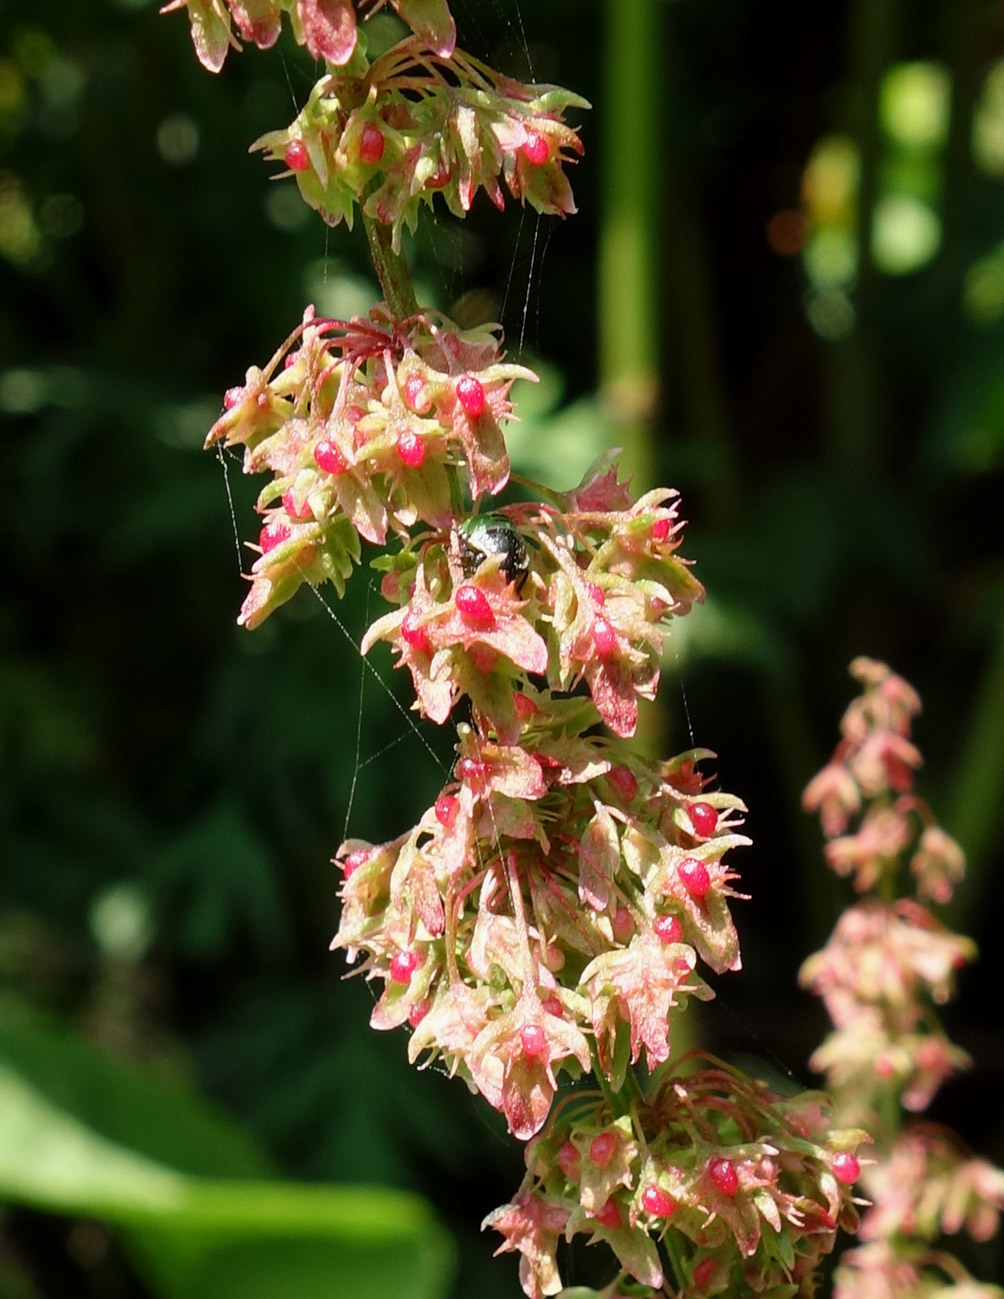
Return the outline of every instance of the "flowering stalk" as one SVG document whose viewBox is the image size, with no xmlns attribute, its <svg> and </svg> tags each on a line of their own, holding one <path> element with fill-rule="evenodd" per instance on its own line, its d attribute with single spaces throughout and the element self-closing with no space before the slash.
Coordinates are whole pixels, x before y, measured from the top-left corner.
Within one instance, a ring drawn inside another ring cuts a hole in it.
<svg viewBox="0 0 1004 1299">
<path fill-rule="evenodd" d="M 1004 1173 L 967 1153 L 954 1133 L 939 1125 L 903 1117 L 925 1111 L 944 1079 L 970 1063 L 966 1054 L 947 1039 L 934 1010 L 953 996 L 956 970 L 976 956 L 974 943 L 945 929 L 928 904 L 946 905 L 964 872 L 963 854 L 914 791 L 914 772 L 922 760 L 909 735 L 921 702 L 911 686 L 881 663 L 860 657 L 850 667 L 864 692 L 844 713 L 842 739 L 831 760 L 804 791 L 805 810 L 818 812 L 827 837 L 826 861 L 838 874 L 850 876 L 862 900 L 845 910 L 825 948 L 804 962 L 800 981 L 823 999 L 835 1027 L 811 1060 L 824 1075 L 844 1121 L 864 1124 L 876 1139 L 875 1155 L 864 1168 L 861 1185 L 872 1202 L 860 1225 L 861 1246 L 845 1254 L 836 1275 L 836 1299 L 911 1299 L 918 1295 L 1001 1296 L 1000 1288 L 976 1283 L 952 1254 L 934 1247 L 940 1235 L 966 1230 L 979 1241 L 995 1233 L 1004 1199 Z"/>
<path fill-rule="evenodd" d="M 850 1192 L 862 1130 L 830 1127 L 828 1100 L 815 1093 L 783 1098 L 720 1062 L 672 1054 L 673 1018 L 691 999 L 713 996 L 697 965 L 718 973 L 740 969 L 739 941 L 729 908 L 737 875 L 726 855 L 744 844 L 742 803 L 698 771 L 704 749 L 655 763 L 631 751 L 641 700 L 655 697 L 667 625 L 705 594 L 682 556 L 678 494 L 662 487 L 635 499 L 607 456 L 567 493 L 528 483 L 537 500 L 483 507 L 511 478 L 502 427 L 511 416 L 510 386 L 534 374 L 505 360 L 497 326 L 466 330 L 415 302 L 400 239 L 437 195 L 460 216 L 481 188 L 501 207 L 504 191 L 548 214 L 575 211 L 563 166 L 582 150 L 562 111 L 585 102 L 555 87 L 521 86 L 458 50 L 445 0 L 398 0 L 394 7 L 414 33 L 370 64 L 351 0 L 186 0 L 200 57 L 217 69 L 236 30 L 260 46 L 274 42 L 282 16 L 326 69 L 294 122 L 257 145 L 296 178 L 304 199 L 332 225 L 361 212 L 385 299 L 364 319 L 323 319 L 311 308 L 269 361 L 228 392 L 206 445 L 243 446 L 245 471 L 271 474 L 257 501 L 263 522 L 240 624 L 254 629 L 303 585 L 330 582 L 340 595 L 365 543 L 394 547 L 372 559 L 391 609 L 367 630 L 361 650 L 386 640 L 413 681 L 419 713 L 441 724 L 462 708 L 454 773 L 416 827 L 379 845 L 352 838 L 340 847 L 342 917 L 334 942 L 382 992 L 371 1016 L 375 1028 L 408 1028 L 411 1061 L 439 1059 L 502 1113 L 527 1150 L 527 1176 L 513 1201 L 486 1219 L 520 1255 L 521 1284 L 531 1298 L 558 1292 L 557 1240 L 581 1235 L 611 1247 L 615 1279 L 636 1294 L 793 1294 L 857 1216 Z M 575 1089 L 556 1106 L 558 1082 L 593 1072 L 601 1090 Z"/>
</svg>

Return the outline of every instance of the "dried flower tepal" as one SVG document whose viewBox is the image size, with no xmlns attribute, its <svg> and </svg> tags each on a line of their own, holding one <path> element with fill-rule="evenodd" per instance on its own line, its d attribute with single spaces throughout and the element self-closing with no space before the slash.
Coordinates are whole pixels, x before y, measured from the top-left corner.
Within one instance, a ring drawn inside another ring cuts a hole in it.
<svg viewBox="0 0 1004 1299">
<path fill-rule="evenodd" d="M 201 60 L 215 71 L 240 38 L 267 49 L 284 19 L 325 69 L 293 124 L 262 137 L 257 147 L 296 178 L 303 198 L 331 225 L 361 216 L 385 301 L 351 321 L 319 316 L 311 306 L 272 357 L 227 392 L 207 445 L 243 446 L 245 471 L 268 475 L 257 502 L 262 524 L 240 624 L 253 630 L 306 584 L 342 590 L 368 547 L 389 607 L 366 632 L 362 652 L 385 640 L 411 676 L 418 712 L 436 724 L 460 717 L 453 775 L 412 830 L 389 827 L 386 843 L 350 839 L 337 851 L 343 914 L 334 943 L 378 989 L 373 1026 L 408 1031 L 411 1061 L 439 1060 L 502 1113 L 526 1149 L 527 1176 L 511 1202 L 487 1218 L 519 1260 L 522 1288 L 532 1298 L 561 1290 L 557 1243 L 578 1236 L 609 1247 L 610 1294 L 806 1294 L 839 1229 L 854 1230 L 862 1128 L 836 1122 L 822 1093 L 780 1096 L 725 1063 L 680 1051 L 674 1026 L 690 1000 L 713 996 L 704 976 L 739 970 L 741 949 L 732 915 L 745 806 L 699 769 L 713 755 L 699 749 L 659 762 L 633 751 L 640 702 L 655 697 L 666 634 L 705 594 L 684 556 L 679 496 L 665 487 L 636 497 L 606 457 L 570 492 L 530 484 L 532 500 L 505 500 L 511 471 L 504 436 L 514 382 L 535 376 L 506 358 L 497 326 L 466 330 L 416 301 L 400 238 L 439 199 L 462 217 L 482 190 L 501 208 L 503 191 L 549 215 L 575 211 L 564 168 L 582 149 L 563 113 L 585 102 L 560 88 L 521 85 L 459 50 L 446 0 L 399 0 L 393 6 L 412 34 L 372 62 L 351 0 L 182 0 Z"/>
</svg>

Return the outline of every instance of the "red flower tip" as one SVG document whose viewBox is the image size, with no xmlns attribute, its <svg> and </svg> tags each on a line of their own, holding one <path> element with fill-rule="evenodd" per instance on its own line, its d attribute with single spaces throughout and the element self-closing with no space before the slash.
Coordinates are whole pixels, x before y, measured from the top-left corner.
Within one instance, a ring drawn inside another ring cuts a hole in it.
<svg viewBox="0 0 1004 1299">
<path fill-rule="evenodd" d="M 282 497 L 282 505 L 287 515 L 296 520 L 303 521 L 313 517 L 311 507 L 305 498 L 298 507 L 292 488 L 287 488 Z"/>
<path fill-rule="evenodd" d="M 425 383 L 419 374 L 411 373 L 404 382 L 404 398 L 410 408 L 419 414 L 425 414 L 431 408 L 431 401 L 425 389 Z"/>
<path fill-rule="evenodd" d="M 393 981 L 406 986 L 420 963 L 417 953 L 411 950 L 406 950 L 396 954 L 390 963 L 390 976 Z"/>
<path fill-rule="evenodd" d="M 313 454 L 315 462 L 322 470 L 333 475 L 339 475 L 345 473 L 348 467 L 343 455 L 338 447 L 328 439 L 323 439 L 316 447 Z"/>
<path fill-rule="evenodd" d="M 226 390 L 223 397 L 223 405 L 226 410 L 232 410 L 241 400 L 245 391 L 241 386 L 235 386 Z"/>
<path fill-rule="evenodd" d="M 677 873 L 686 890 L 697 900 L 703 899 L 709 890 L 711 881 L 709 873 L 704 863 L 695 857 L 686 857 L 677 864 Z"/>
<path fill-rule="evenodd" d="M 453 828 L 459 808 L 459 801 L 454 795 L 441 795 L 434 803 L 434 812 L 437 819 L 444 828 L 448 830 Z"/>
<path fill-rule="evenodd" d="M 601 1210 L 595 1216 L 595 1220 L 604 1227 L 610 1230 L 618 1229 L 623 1224 L 618 1206 L 613 1199 L 608 1199 Z"/>
<path fill-rule="evenodd" d="M 461 406 L 469 417 L 473 419 L 479 418 L 485 409 L 486 401 L 486 396 L 484 388 L 480 381 L 471 375 L 461 376 L 456 385 L 456 394 Z"/>
<path fill-rule="evenodd" d="M 259 544 L 263 554 L 266 554 L 289 539 L 292 534 L 290 527 L 284 523 L 272 522 L 263 527 L 259 536 Z"/>
<path fill-rule="evenodd" d="M 365 864 L 370 855 L 368 850 L 355 850 L 347 855 L 342 862 L 342 866 L 345 880 L 347 880 L 361 867 Z"/>
<path fill-rule="evenodd" d="M 410 1009 L 407 1017 L 409 1025 L 414 1028 L 418 1026 L 426 1016 L 431 1008 L 431 1002 L 428 998 L 414 1004 Z"/>
<path fill-rule="evenodd" d="M 651 529 L 653 540 L 660 544 L 665 542 L 669 538 L 671 527 L 671 523 L 669 518 L 660 518 L 654 522 Z"/>
<path fill-rule="evenodd" d="M 522 720 L 526 721 L 536 715 L 539 710 L 536 704 L 524 692 L 520 691 L 515 694 L 513 702 L 517 716 Z"/>
<path fill-rule="evenodd" d="M 565 1141 L 556 1154 L 556 1162 L 567 1178 L 578 1168 L 580 1161 L 579 1151 L 571 1141 Z"/>
<path fill-rule="evenodd" d="M 530 132 L 522 147 L 522 151 L 527 160 L 534 165 L 541 165 L 547 161 L 550 153 L 549 143 L 546 137 L 536 132 Z"/>
<path fill-rule="evenodd" d="M 601 615 L 592 620 L 592 639 L 597 652 L 602 657 L 608 657 L 616 647 L 616 635 L 609 621 Z"/>
<path fill-rule="evenodd" d="M 650 1215 L 667 1218 L 673 1215 L 677 1209 L 677 1204 L 670 1195 L 654 1183 L 650 1183 L 642 1193 L 641 1204 L 644 1211 Z"/>
<path fill-rule="evenodd" d="M 625 943 L 629 942 L 635 931 L 635 923 L 630 911 L 626 907 L 618 906 L 611 917 L 611 924 L 614 937 L 618 942 Z"/>
<path fill-rule="evenodd" d="M 596 584 L 589 584 L 587 588 L 592 603 L 601 608 L 605 603 L 605 594 L 600 586 Z"/>
<path fill-rule="evenodd" d="M 460 779 L 473 786 L 480 787 L 483 783 L 487 767 L 484 761 L 468 756 L 461 758 L 457 764 L 457 773 Z"/>
<path fill-rule="evenodd" d="M 592 1140 L 589 1150 L 590 1161 L 597 1167 L 604 1167 L 614 1155 L 617 1147 L 617 1139 L 613 1133 L 607 1132 L 601 1132 Z"/>
<path fill-rule="evenodd" d="M 426 445 L 423 439 L 411 429 L 406 428 L 399 434 L 396 444 L 398 454 L 404 464 L 410 468 L 419 468 L 426 458 Z"/>
<path fill-rule="evenodd" d="M 458 610 L 467 621 L 479 624 L 487 624 L 492 622 L 494 616 L 488 600 L 484 593 L 477 587 L 466 583 L 457 589 L 455 596 L 455 603 Z"/>
<path fill-rule="evenodd" d="M 532 1058 L 539 1058 L 547 1052 L 547 1038 L 543 1028 L 535 1024 L 527 1024 L 520 1029 L 520 1039 L 525 1055 Z"/>
<path fill-rule="evenodd" d="M 834 1175 L 839 1182 L 846 1185 L 850 1185 L 857 1181 L 860 1174 L 860 1164 L 857 1158 L 850 1152 L 837 1152 L 831 1160 L 831 1167 Z"/>
<path fill-rule="evenodd" d="M 607 778 L 625 802 L 630 802 L 638 792 L 638 782 L 634 775 L 628 767 L 621 765 L 613 767 L 607 774 Z"/>
<path fill-rule="evenodd" d="M 563 1013 L 563 1006 L 558 996 L 552 993 L 541 1000 L 541 1004 L 545 1012 L 555 1017 L 561 1017 Z"/>
<path fill-rule="evenodd" d="M 707 1257 L 697 1264 L 693 1270 L 693 1281 L 695 1286 L 699 1288 L 703 1288 L 710 1283 L 716 1271 L 717 1267 L 716 1261 L 714 1257 Z"/>
<path fill-rule="evenodd" d="M 427 653 L 430 647 L 427 633 L 424 627 L 419 621 L 418 617 L 413 611 L 409 611 L 402 620 L 401 629 L 402 639 L 411 647 L 422 652 Z"/>
<path fill-rule="evenodd" d="M 309 168 L 310 162 L 307 148 L 301 140 L 292 140 L 288 145 L 284 154 L 284 160 L 286 165 L 290 170 L 300 172 Z"/>
<path fill-rule="evenodd" d="M 715 833 L 718 823 L 718 811 L 709 804 L 704 802 L 698 802 L 690 805 L 688 811 L 691 823 L 697 835 L 703 838 L 708 838 Z"/>
<path fill-rule="evenodd" d="M 653 923 L 653 930 L 662 943 L 668 945 L 682 941 L 683 935 L 682 926 L 677 916 L 672 915 L 659 915 Z"/>
<path fill-rule="evenodd" d="M 385 146 L 385 139 L 381 130 L 373 124 L 367 124 L 361 133 L 359 149 L 360 160 L 367 165 L 377 164 L 383 157 Z"/>
<path fill-rule="evenodd" d="M 739 1188 L 739 1180 L 734 1164 L 726 1157 L 715 1157 L 710 1162 L 708 1168 L 709 1177 L 716 1189 L 726 1196 L 731 1198 L 735 1196 Z"/>
</svg>

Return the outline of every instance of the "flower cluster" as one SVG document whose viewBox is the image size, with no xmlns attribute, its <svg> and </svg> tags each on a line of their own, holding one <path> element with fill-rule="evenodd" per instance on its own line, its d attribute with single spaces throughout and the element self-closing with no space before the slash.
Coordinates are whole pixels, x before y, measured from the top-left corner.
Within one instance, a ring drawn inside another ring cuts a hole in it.
<svg viewBox="0 0 1004 1299">
<path fill-rule="evenodd" d="M 521 481 L 527 500 L 497 501 L 511 477 L 503 433 L 512 382 L 535 375 L 505 360 L 496 326 L 464 331 L 443 316 L 418 309 L 400 250 L 401 235 L 438 193 L 462 217 L 481 188 L 501 208 L 503 188 L 547 214 L 575 210 L 563 167 L 582 147 L 561 113 L 585 102 L 555 87 L 521 86 L 457 50 L 446 0 L 391 0 L 414 34 L 370 63 L 351 0 L 176 0 L 188 8 L 200 59 L 218 69 L 236 30 L 263 48 L 276 40 L 284 11 L 298 40 L 329 66 L 294 123 L 257 144 L 296 177 L 303 197 L 332 225 L 360 210 L 386 301 L 364 319 L 328 320 L 309 310 L 269 362 L 227 393 L 206 445 L 243 446 L 245 471 L 270 474 L 257 502 L 263 522 L 240 623 L 253 629 L 305 584 L 332 583 L 340 595 L 365 543 L 392 548 L 373 559 L 389 609 L 364 636 L 363 653 L 383 639 L 410 672 L 420 713 L 440 724 L 463 708 L 453 776 L 414 828 L 379 845 L 351 838 L 340 849 L 342 916 L 334 942 L 381 991 L 371 1019 L 377 1029 L 407 1028 L 411 1061 L 439 1059 L 504 1115 L 512 1132 L 531 1145 L 525 1186 L 488 1220 L 522 1256 L 521 1279 L 529 1297 L 557 1293 L 556 1242 L 583 1233 L 610 1244 L 631 1292 L 649 1295 L 670 1276 L 690 1295 L 747 1289 L 778 1299 L 808 1287 L 839 1226 L 853 1228 L 859 1130 L 833 1131 L 821 1097 L 779 1097 L 728 1067 L 678 1056 L 673 1012 L 713 995 L 697 966 L 718 974 L 740 968 L 739 941 L 730 911 L 744 805 L 698 771 L 705 749 L 657 763 L 631 751 L 641 700 L 655 697 L 667 626 L 705 594 L 683 557 L 677 493 L 659 488 L 636 499 L 605 457 L 568 493 Z M 559 1082 L 593 1071 L 602 1089 L 554 1103 Z"/>
<path fill-rule="evenodd" d="M 505 1239 L 499 1251 L 519 1250 L 521 1283 L 531 1299 L 557 1293 L 562 1288 L 555 1255 L 561 1240 L 583 1234 L 610 1247 L 624 1273 L 645 1288 L 630 1293 L 647 1297 L 663 1290 L 664 1271 L 657 1245 L 661 1243 L 692 1296 L 722 1292 L 789 1295 L 831 1249 L 838 1227 L 853 1232 L 859 1218 L 849 1190 L 861 1171 L 855 1150 L 866 1137 L 860 1130 L 830 1130 L 829 1100 L 816 1092 L 780 1097 L 718 1062 L 683 1057 L 642 1102 L 615 1118 L 606 1099 L 585 1095 L 570 1098 L 526 1151 L 527 1175 L 515 1198 L 486 1219 Z"/>
<path fill-rule="evenodd" d="M 279 37 L 283 12 L 288 16 L 297 43 L 306 46 L 311 56 L 337 66 L 347 65 L 356 53 L 359 35 L 355 10 L 365 4 L 371 14 L 384 5 L 385 0 L 320 0 L 171 0 L 161 8 L 163 13 L 184 8 L 188 11 L 193 41 L 199 61 L 210 71 L 219 72 L 230 48 L 241 48 L 232 28 L 261 49 L 271 48 Z M 391 0 L 393 9 L 423 43 L 440 56 L 449 57 L 453 52 L 456 37 L 455 26 L 446 0 Z"/>
<path fill-rule="evenodd" d="M 463 461 L 474 493 L 498 492 L 509 479 L 509 464 L 499 425 L 511 415 L 508 393 L 515 378 L 536 379 L 530 370 L 504 362 L 492 326 L 464 333 L 444 318 L 437 324 L 429 313 L 403 327 L 376 309 L 369 319 L 346 322 L 317 317 L 309 307 L 301 324 L 262 369 L 250 367 L 243 385 L 227 390 L 223 413 L 208 434 L 206 445 L 244 446 L 244 472 L 271 471 L 273 476 L 260 494 L 258 506 L 264 517 L 250 591 L 241 611 L 240 623 L 253 629 L 303 584 L 331 581 L 341 595 L 346 577 L 360 557 L 360 539 L 382 546 L 391 532 L 406 540 L 417 521 L 445 530 L 453 520 L 456 467 Z"/>
<path fill-rule="evenodd" d="M 361 77 L 349 78 L 344 71 L 318 80 L 306 104 L 288 128 L 263 135 L 255 146 L 294 175 L 303 198 L 332 227 L 344 219 L 351 227 L 354 206 L 391 229 L 393 248 L 399 251 L 402 227 L 414 232 L 422 206 L 431 208 L 438 193 L 455 216 L 464 216 L 481 188 L 498 208 L 505 206 L 500 175 L 511 195 L 547 215 L 565 215 L 575 211 L 571 189 L 562 166 L 583 152 L 579 136 L 561 118 L 566 109 L 589 107 L 583 98 L 555 86 L 522 84 L 499 74 L 458 49 L 446 60 L 428 52 L 417 38 L 399 43 L 372 63 Z"/>
<path fill-rule="evenodd" d="M 807 809 L 819 812 L 828 841 L 825 857 L 837 873 L 852 876 L 857 892 L 871 894 L 844 912 L 825 948 L 804 962 L 801 982 L 822 997 L 835 1028 L 812 1058 L 813 1066 L 825 1074 L 845 1120 L 864 1123 L 877 1139 L 877 1158 L 863 1170 L 862 1185 L 872 1202 L 859 1229 L 864 1244 L 844 1256 L 836 1275 L 836 1299 L 910 1299 L 920 1295 L 1001 1296 L 1001 1290 L 975 1283 L 954 1256 L 931 1247 L 939 1235 L 965 1229 L 979 1241 L 993 1235 L 1004 1200 L 1004 1173 L 965 1153 L 951 1132 L 919 1121 L 900 1129 L 899 1110 L 923 1111 L 946 1077 L 969 1063 L 966 1054 L 949 1041 L 934 1011 L 954 994 L 956 970 L 976 956 L 973 942 L 944 928 L 925 903 L 947 903 L 963 873 L 963 855 L 913 789 L 913 774 L 922 760 L 910 738 L 911 722 L 921 705 L 915 691 L 883 663 L 858 658 L 850 670 L 865 689 L 844 714 L 841 741 L 831 761 L 810 783 L 803 798 Z M 908 882 L 916 897 L 896 896 Z"/>
</svg>

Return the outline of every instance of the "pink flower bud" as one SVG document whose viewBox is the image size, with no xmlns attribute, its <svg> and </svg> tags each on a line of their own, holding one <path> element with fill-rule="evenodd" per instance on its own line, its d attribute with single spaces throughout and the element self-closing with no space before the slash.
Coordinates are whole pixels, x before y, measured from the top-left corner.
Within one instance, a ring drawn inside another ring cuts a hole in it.
<svg viewBox="0 0 1004 1299">
<path fill-rule="evenodd" d="M 605 1167 L 616 1152 L 618 1142 L 616 1136 L 610 1132 L 601 1132 L 592 1141 L 589 1148 L 589 1159 L 597 1167 Z"/>
<path fill-rule="evenodd" d="M 676 1212 L 677 1204 L 668 1193 L 654 1183 L 650 1183 L 642 1193 L 641 1204 L 644 1211 L 653 1216 L 668 1218 Z"/>
<path fill-rule="evenodd" d="M 695 1266 L 692 1273 L 694 1285 L 698 1288 L 704 1288 L 711 1282 L 717 1269 L 717 1264 L 714 1257 L 706 1257 Z"/>
<path fill-rule="evenodd" d="M 707 838 L 713 835 L 717 829 L 718 819 L 718 811 L 709 804 L 704 802 L 698 802 L 690 805 L 688 811 L 691 823 L 697 835 L 703 838 Z"/>
<path fill-rule="evenodd" d="M 716 1157 L 711 1160 L 708 1166 L 708 1173 L 711 1181 L 718 1191 L 730 1198 L 735 1196 L 739 1188 L 739 1180 L 734 1164 L 726 1157 Z"/>
<path fill-rule="evenodd" d="M 477 419 L 482 415 L 486 404 L 486 396 L 484 388 L 478 379 L 468 375 L 458 379 L 456 386 L 456 393 L 459 403 L 470 418 Z"/>
<path fill-rule="evenodd" d="M 287 488 L 282 497 L 282 506 L 286 513 L 295 520 L 302 521 L 312 518 L 313 514 L 308 502 L 305 498 L 298 507 L 292 488 Z"/>
<path fill-rule="evenodd" d="M 606 618 L 600 616 L 593 619 L 592 627 L 592 637 L 595 648 L 600 657 L 608 657 L 616 647 L 616 635 L 610 623 Z"/>
<path fill-rule="evenodd" d="M 522 147 L 522 151 L 527 160 L 534 165 L 541 165 L 548 160 L 550 150 L 548 141 L 546 137 L 536 132 L 529 132 Z"/>
<path fill-rule="evenodd" d="M 434 811 L 436 818 L 445 829 L 450 830 L 455 823 L 459 807 L 459 800 L 454 795 L 442 795 L 435 800 Z"/>
<path fill-rule="evenodd" d="M 682 926 L 677 916 L 672 915 L 659 915 L 653 923 L 653 929 L 660 941 L 667 945 L 681 942 L 683 937 Z"/>
<path fill-rule="evenodd" d="M 660 544 L 665 543 L 670 534 L 671 526 L 671 522 L 669 518 L 660 518 L 655 521 L 652 526 L 652 537 L 654 541 Z"/>
<path fill-rule="evenodd" d="M 607 778 L 625 802 L 630 802 L 638 792 L 638 782 L 634 775 L 628 767 L 620 765 L 612 768 L 607 774 Z"/>
<path fill-rule="evenodd" d="M 860 1174 L 860 1164 L 856 1157 L 850 1152 L 837 1152 L 831 1160 L 831 1167 L 834 1175 L 839 1182 L 846 1185 L 850 1185 L 857 1181 Z"/>
<path fill-rule="evenodd" d="M 406 428 L 399 434 L 396 444 L 397 452 L 404 464 L 410 468 L 419 468 L 426 458 L 426 444 L 419 434 L 410 429 Z"/>
<path fill-rule="evenodd" d="M 244 394 L 244 389 L 239 386 L 234 386 L 225 391 L 223 398 L 223 405 L 226 410 L 231 410 L 241 401 Z"/>
<path fill-rule="evenodd" d="M 362 849 L 351 852 L 343 859 L 342 866 L 345 880 L 348 880 L 358 869 L 364 865 L 369 858 L 370 854 L 368 850 Z"/>
<path fill-rule="evenodd" d="M 525 1055 L 532 1058 L 539 1058 L 547 1052 L 547 1038 L 545 1032 L 538 1024 L 526 1024 L 520 1030 L 520 1039 Z"/>
<path fill-rule="evenodd" d="M 513 702 L 516 714 L 522 720 L 526 721 L 536 715 L 539 710 L 536 704 L 524 692 L 520 691 L 515 694 Z"/>
<path fill-rule="evenodd" d="M 605 594 L 601 587 L 596 584 L 590 583 L 587 588 L 591 602 L 600 608 L 605 605 Z"/>
<path fill-rule="evenodd" d="M 556 1154 L 556 1162 L 566 1177 L 572 1177 L 573 1170 L 577 1170 L 580 1163 L 579 1151 L 571 1141 L 565 1141 Z"/>
<path fill-rule="evenodd" d="M 374 165 L 382 159 L 385 148 L 385 139 L 381 130 L 373 124 L 367 124 L 363 129 L 360 139 L 359 150 L 360 161 L 368 165 Z"/>
<path fill-rule="evenodd" d="M 419 374 L 413 373 L 406 378 L 403 387 L 405 400 L 411 409 L 420 414 L 425 414 L 430 408 L 432 403 L 426 391 L 425 383 Z"/>
<path fill-rule="evenodd" d="M 414 611 L 409 611 L 402 620 L 401 629 L 401 637 L 408 645 L 422 653 L 428 653 L 430 647 L 427 633 Z"/>
<path fill-rule="evenodd" d="M 285 149 L 284 160 L 286 165 L 291 171 L 302 172 L 310 167 L 310 160 L 307 148 L 301 140 L 292 140 Z"/>
<path fill-rule="evenodd" d="M 396 953 L 390 964 L 390 976 L 393 981 L 403 985 L 407 985 L 419 964 L 419 956 L 412 949 Z"/>
<path fill-rule="evenodd" d="M 317 444 L 313 454 L 315 462 L 322 470 L 333 475 L 339 475 L 345 473 L 348 466 L 338 446 L 326 438 Z"/>
<path fill-rule="evenodd" d="M 467 621 L 478 624 L 490 624 L 494 619 L 491 607 L 485 594 L 477 586 L 466 584 L 457 589 L 455 596 L 455 603 L 458 610 Z"/>
<path fill-rule="evenodd" d="M 263 527 L 259 536 L 259 544 L 263 554 L 268 553 L 289 539 L 292 534 L 291 528 L 287 525 L 280 522 L 270 522 Z"/>
<path fill-rule="evenodd" d="M 711 881 L 709 873 L 704 863 L 695 857 L 686 857 L 679 862 L 676 868 L 678 876 L 686 889 L 695 899 L 700 900 L 704 898 L 709 890 Z"/>
<path fill-rule="evenodd" d="M 621 1227 L 622 1223 L 621 1215 L 618 1207 L 613 1199 L 608 1199 L 600 1211 L 595 1216 L 595 1220 L 604 1227 L 610 1230 L 615 1230 Z"/>
<path fill-rule="evenodd" d="M 418 1026 L 427 1015 L 431 1008 L 431 1000 L 427 998 L 414 1004 L 410 1009 L 408 1015 L 408 1022 L 410 1026 L 414 1028 Z"/>
</svg>

